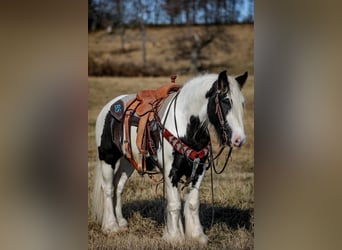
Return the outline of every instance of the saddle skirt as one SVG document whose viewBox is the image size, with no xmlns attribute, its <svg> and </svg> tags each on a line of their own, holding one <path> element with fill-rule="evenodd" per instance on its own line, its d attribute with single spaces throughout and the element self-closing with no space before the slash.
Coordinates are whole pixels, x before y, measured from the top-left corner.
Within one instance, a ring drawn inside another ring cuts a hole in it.
<svg viewBox="0 0 342 250">
<path fill-rule="evenodd" d="M 161 131 L 162 125 L 160 119 L 163 115 L 166 109 L 166 107 L 176 93 L 182 86 L 174 84 L 175 77 L 173 77 L 170 84 L 165 85 L 155 90 L 143 90 L 134 95 L 129 95 L 114 103 L 110 108 L 110 112 L 115 119 L 114 124 L 112 124 L 112 138 L 117 147 L 121 149 L 123 143 L 125 150 L 125 155 L 137 171 L 142 175 L 146 172 L 147 168 L 146 163 L 147 157 L 154 158 L 158 150 L 161 138 Z M 136 145 L 139 150 L 139 156 L 136 160 L 132 152 L 131 131 L 131 127 L 137 127 Z M 125 136 L 123 136 L 123 127 L 125 131 Z M 156 161 L 151 160 L 156 164 Z"/>
</svg>

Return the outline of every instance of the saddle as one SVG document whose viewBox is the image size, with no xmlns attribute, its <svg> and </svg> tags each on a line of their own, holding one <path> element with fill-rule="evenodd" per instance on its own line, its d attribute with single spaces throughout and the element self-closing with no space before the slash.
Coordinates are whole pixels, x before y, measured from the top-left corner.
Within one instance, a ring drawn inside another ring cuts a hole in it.
<svg viewBox="0 0 342 250">
<path fill-rule="evenodd" d="M 151 156 L 155 156 L 160 140 L 160 133 L 161 125 L 160 118 L 158 114 L 162 105 L 167 97 L 171 94 L 179 90 L 181 86 L 175 84 L 176 76 L 171 76 L 171 83 L 168 84 L 161 87 L 156 90 L 143 90 L 137 93 L 136 97 L 127 102 L 126 109 L 124 116 L 125 136 L 124 144 L 127 157 L 132 164 L 140 174 L 144 174 L 146 171 L 146 159 L 147 155 Z M 136 125 L 137 129 L 136 145 L 139 150 L 139 159 L 134 159 L 131 146 L 131 127 Z"/>
</svg>

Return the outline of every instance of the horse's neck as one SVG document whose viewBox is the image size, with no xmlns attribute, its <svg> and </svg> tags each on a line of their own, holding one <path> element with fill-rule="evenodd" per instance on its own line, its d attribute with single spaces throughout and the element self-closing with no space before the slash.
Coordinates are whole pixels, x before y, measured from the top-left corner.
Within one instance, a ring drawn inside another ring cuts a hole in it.
<svg viewBox="0 0 342 250">
<path fill-rule="evenodd" d="M 208 119 L 207 110 L 207 101 L 205 97 L 205 93 L 202 92 L 198 89 L 190 92 L 187 90 L 182 89 L 174 104 L 176 107 L 175 113 L 172 112 L 174 116 L 172 119 L 176 121 L 179 134 L 181 136 L 185 135 L 187 128 L 188 124 L 190 123 L 190 119 L 192 116 L 199 119 L 201 123 L 205 123 Z"/>
</svg>

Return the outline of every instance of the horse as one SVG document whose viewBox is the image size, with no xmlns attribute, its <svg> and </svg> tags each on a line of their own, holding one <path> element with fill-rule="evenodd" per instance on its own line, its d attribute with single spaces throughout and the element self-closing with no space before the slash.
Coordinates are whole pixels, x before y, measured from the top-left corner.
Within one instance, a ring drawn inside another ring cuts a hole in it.
<svg viewBox="0 0 342 250">
<path fill-rule="evenodd" d="M 204 233 L 199 217 L 199 188 L 208 167 L 206 163 L 209 157 L 208 150 L 211 146 L 210 134 L 208 128 L 209 123 L 213 126 L 217 139 L 222 147 L 239 148 L 245 143 L 246 139 L 243 122 L 244 98 L 241 92 L 248 76 L 248 71 L 238 76 L 229 76 L 226 71 L 216 74 L 207 74 L 196 77 L 185 83 L 173 96 L 170 101 L 163 104 L 164 111 L 160 118 L 162 129 L 160 133 L 161 138 L 156 155 L 156 159 L 163 172 L 166 198 L 166 220 L 163 235 L 163 239 L 170 242 L 178 242 L 187 238 L 196 240 L 204 244 L 208 243 L 208 238 Z M 133 98 L 135 94 L 118 96 L 104 106 L 98 116 L 96 123 L 96 142 L 98 149 L 98 153 L 93 195 L 93 214 L 98 223 L 102 224 L 102 231 L 107 234 L 114 233 L 127 228 L 128 224 L 122 213 L 121 195 L 128 179 L 135 169 L 127 157 L 124 145 L 118 146 L 113 143 L 113 133 L 111 125 L 114 119 L 109 110 L 112 105 L 119 100 L 127 100 Z M 183 228 L 181 213 L 181 201 L 179 183 L 184 175 L 189 184 L 185 194 L 183 211 L 185 224 Z M 132 153 L 137 160 L 139 152 L 135 144 L 131 143 Z M 202 152 L 201 156 L 197 155 L 192 160 L 187 152 L 194 152 Z M 132 129 L 131 138 L 133 143 L 137 136 L 136 129 Z M 165 136 L 165 130 L 171 135 L 171 140 Z M 128 133 L 122 125 L 123 133 Z M 178 145 L 171 144 L 172 140 Z M 187 151 L 181 148 L 186 147 Z"/>
</svg>

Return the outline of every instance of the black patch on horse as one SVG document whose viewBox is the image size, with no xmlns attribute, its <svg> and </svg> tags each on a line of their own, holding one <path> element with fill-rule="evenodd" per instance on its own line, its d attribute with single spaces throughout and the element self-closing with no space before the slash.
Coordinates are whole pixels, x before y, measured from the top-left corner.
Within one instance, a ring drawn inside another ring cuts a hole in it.
<svg viewBox="0 0 342 250">
<path fill-rule="evenodd" d="M 208 143 L 210 139 L 207 131 L 206 126 L 201 123 L 199 117 L 191 116 L 189 122 L 187 126 L 187 131 L 185 136 L 179 139 L 184 143 L 194 150 L 199 151 L 205 147 Z M 193 163 L 192 161 L 182 154 L 181 154 L 176 151 L 173 152 L 174 160 L 169 175 L 171 179 L 172 184 L 176 187 L 182 176 L 186 176 L 187 180 L 192 174 Z M 203 169 L 202 164 L 206 162 L 207 157 L 200 160 L 200 164 L 197 168 L 195 175 L 192 181 L 192 185 L 195 185 L 197 181 L 199 176 L 203 173 Z"/>
<path fill-rule="evenodd" d="M 120 159 L 123 155 L 118 147 L 114 144 L 112 136 L 113 131 L 112 130 L 112 126 L 113 122 L 116 122 L 114 118 L 111 114 L 109 111 L 106 116 L 103 131 L 101 137 L 101 144 L 98 148 L 99 159 L 104 161 L 108 164 L 112 165 L 113 168 L 118 159 Z"/>
</svg>

